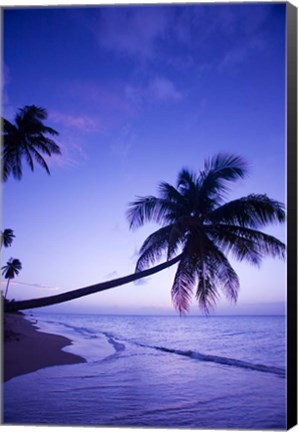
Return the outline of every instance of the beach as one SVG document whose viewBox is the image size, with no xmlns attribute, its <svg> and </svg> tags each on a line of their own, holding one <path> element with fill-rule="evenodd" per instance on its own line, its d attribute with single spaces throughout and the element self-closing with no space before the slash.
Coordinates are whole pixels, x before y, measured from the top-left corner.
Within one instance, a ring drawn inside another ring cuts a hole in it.
<svg viewBox="0 0 298 432">
<path fill-rule="evenodd" d="M 15 358 L 21 358 L 22 367 L 29 364 L 33 370 L 33 358 L 44 354 L 45 348 L 55 354 L 51 364 L 50 353 L 46 356 L 47 363 L 38 363 L 39 370 L 30 374 L 18 369 L 18 373 L 25 373 L 14 379 L 8 379 L 3 386 L 3 423 L 16 425 L 105 426 L 230 429 L 285 429 L 286 368 L 284 352 L 285 340 L 285 316 L 208 317 L 146 316 L 55 313 L 37 311 L 24 317 L 10 317 L 16 332 L 16 321 L 22 326 L 20 331 L 30 328 L 29 347 L 22 352 L 26 336 L 21 335 L 19 341 L 6 343 L 6 347 L 13 343 L 20 348 Z M 87 359 L 85 363 L 77 363 L 81 359 L 66 353 L 61 353 L 61 347 L 71 340 L 73 344 L 65 349 Z M 6 374 L 12 367 L 12 352 L 5 351 L 11 356 L 7 357 Z M 45 368 L 46 365 L 61 364 L 72 360 L 73 364 Z M 30 322 L 35 320 L 43 333 L 39 332 Z M 50 347 L 54 340 L 59 343 Z M 251 333 L 255 338 L 248 338 Z"/>
<path fill-rule="evenodd" d="M 36 324 L 26 319 L 25 315 L 18 313 L 7 313 L 3 315 L 4 327 L 3 344 L 4 348 L 3 353 L 3 380 L 7 381 L 17 376 L 33 372 L 42 368 L 53 366 L 79 363 L 86 362 L 83 357 L 62 351 L 63 348 L 71 344 L 71 340 L 65 337 L 41 332 Z"/>
</svg>

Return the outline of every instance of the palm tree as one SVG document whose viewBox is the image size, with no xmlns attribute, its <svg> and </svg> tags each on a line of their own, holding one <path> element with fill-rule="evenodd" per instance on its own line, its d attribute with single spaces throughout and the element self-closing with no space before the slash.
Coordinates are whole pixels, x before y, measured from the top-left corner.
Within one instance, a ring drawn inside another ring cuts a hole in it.
<svg viewBox="0 0 298 432">
<path fill-rule="evenodd" d="M 15 237 L 14 233 L 12 229 L 4 229 L 0 234 L 0 244 L 2 248 L 2 245 L 7 248 L 8 247 L 10 247 Z"/>
<path fill-rule="evenodd" d="M 176 188 L 164 182 L 159 185 L 159 197 L 149 196 L 140 198 L 131 204 L 128 213 L 131 229 L 135 229 L 147 222 L 155 222 L 161 225 L 161 228 L 149 236 L 142 245 L 136 268 L 137 272 L 149 267 L 166 254 L 168 260 L 172 259 L 180 251 L 181 255 L 171 292 L 173 304 L 181 314 L 188 310 L 193 291 L 200 306 L 206 313 L 216 302 L 221 287 L 229 299 L 236 302 L 239 288 L 239 279 L 226 255 L 230 253 L 239 261 L 244 260 L 258 267 L 265 256 L 285 258 L 285 245 L 277 239 L 258 230 L 268 224 L 285 222 L 284 205 L 261 194 L 253 194 L 225 203 L 229 183 L 245 176 L 247 172 L 247 164 L 242 158 L 231 155 L 220 154 L 205 162 L 204 170 L 197 175 L 189 170 L 184 169 L 179 173 Z"/>
<path fill-rule="evenodd" d="M 45 125 L 43 121 L 47 119 L 48 115 L 46 109 L 32 105 L 19 109 L 15 117 L 15 125 L 5 119 L 2 119 L 2 129 L 1 134 L 3 139 L 2 160 L 2 180 L 6 182 L 11 174 L 15 179 L 20 180 L 22 176 L 22 162 L 24 158 L 31 170 L 34 171 L 34 160 L 39 164 L 50 174 L 48 166 L 42 154 L 44 154 L 50 157 L 53 154 L 61 154 L 59 146 L 51 139 L 46 135 L 58 135 L 57 131 Z"/>
<path fill-rule="evenodd" d="M 193 290 L 200 305 L 206 313 L 218 298 L 218 287 L 223 289 L 229 299 L 236 302 L 239 288 L 239 280 L 226 255 L 230 253 L 240 261 L 245 260 L 254 265 L 260 265 L 264 256 L 285 258 L 285 245 L 277 239 L 258 230 L 270 223 L 282 223 L 285 219 L 284 205 L 262 194 L 253 194 L 228 202 L 224 202 L 229 182 L 243 178 L 247 171 L 247 165 L 241 157 L 220 154 L 205 162 L 204 170 L 196 174 L 184 169 L 179 173 L 176 187 L 164 182 L 159 185 L 159 197 L 152 196 L 142 197 L 131 203 L 127 214 L 131 229 L 136 229 L 148 222 L 156 222 L 162 227 L 149 236 L 142 245 L 134 274 L 53 296 L 16 302 L 9 306 L 10 310 L 30 309 L 60 303 L 116 287 L 156 273 L 177 263 L 178 266 L 172 289 L 173 304 L 181 314 L 188 310 Z M 166 262 L 150 267 L 165 255 Z"/>
<path fill-rule="evenodd" d="M 6 265 L 1 268 L 2 272 L 2 274 L 7 280 L 7 284 L 4 298 L 6 299 L 7 294 L 10 280 L 14 278 L 15 278 L 15 276 L 19 274 L 20 270 L 22 269 L 22 265 L 19 259 L 16 259 L 10 258 Z"/>
</svg>

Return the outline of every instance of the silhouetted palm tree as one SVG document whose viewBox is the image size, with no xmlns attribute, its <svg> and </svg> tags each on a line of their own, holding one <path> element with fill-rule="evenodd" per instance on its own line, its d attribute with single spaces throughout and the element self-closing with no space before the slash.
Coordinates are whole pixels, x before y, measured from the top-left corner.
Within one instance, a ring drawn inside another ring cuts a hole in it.
<svg viewBox="0 0 298 432">
<path fill-rule="evenodd" d="M 5 182 L 10 175 L 19 180 L 22 176 L 22 162 L 24 158 L 31 170 L 34 171 L 34 160 L 39 164 L 50 174 L 49 168 L 42 154 L 44 154 L 50 157 L 53 154 L 61 154 L 59 146 L 51 139 L 46 135 L 58 135 L 57 131 L 45 125 L 43 121 L 47 119 L 47 113 L 45 109 L 34 105 L 30 105 L 20 109 L 15 117 L 15 125 L 5 119 L 2 119 L 2 130 L 1 132 L 3 141 L 2 156 L 2 178 Z"/>
<path fill-rule="evenodd" d="M 159 196 L 141 197 L 129 205 L 128 216 L 131 229 L 135 229 L 150 221 L 160 224 L 161 228 L 147 238 L 141 248 L 135 274 L 53 296 L 16 302 L 9 306 L 11 310 L 35 308 L 68 301 L 125 284 L 154 274 L 179 262 L 172 289 L 172 298 L 175 307 L 182 313 L 188 309 L 193 291 L 196 286 L 196 297 L 201 307 L 206 311 L 216 302 L 218 290 L 220 286 L 231 300 L 236 301 L 239 288 L 239 279 L 226 256 L 229 252 L 240 261 L 244 260 L 259 266 L 263 257 L 268 256 L 285 258 L 285 245 L 277 239 L 258 230 L 270 223 L 280 223 L 285 221 L 284 205 L 263 195 L 252 194 L 226 203 L 224 201 L 229 183 L 245 176 L 247 169 L 245 161 L 239 157 L 220 154 L 205 162 L 204 170 L 197 175 L 185 169 L 179 173 L 176 187 L 162 182 L 159 187 Z M 148 268 L 165 255 L 168 261 L 154 267 Z"/>
<path fill-rule="evenodd" d="M 0 244 L 2 248 L 2 245 L 7 248 L 8 247 L 10 247 L 15 237 L 14 233 L 12 229 L 4 229 L 0 234 Z"/>
<path fill-rule="evenodd" d="M 1 268 L 2 272 L 2 276 L 3 274 L 6 280 L 7 278 L 7 284 L 4 298 L 6 299 L 7 294 L 10 280 L 14 278 L 15 278 L 15 276 L 19 274 L 20 270 L 22 269 L 22 265 L 19 259 L 16 259 L 10 258 L 6 265 Z"/>
<path fill-rule="evenodd" d="M 197 174 L 183 168 L 178 177 L 176 188 L 166 182 L 160 184 L 158 197 L 150 196 L 140 198 L 131 204 L 128 214 L 131 229 L 137 228 L 148 222 L 155 222 L 163 226 L 146 239 L 141 249 L 136 268 L 137 272 L 149 267 L 162 257 L 165 252 L 168 260 L 176 256 L 178 251 L 182 254 L 171 291 L 173 303 L 180 313 L 187 311 L 194 290 L 200 306 L 207 312 L 215 303 L 218 297 L 218 288 L 222 288 L 228 298 L 236 302 L 239 288 L 239 280 L 226 255 L 229 251 L 239 261 L 245 260 L 251 264 L 259 266 L 263 257 L 268 256 L 285 258 L 285 245 L 277 239 L 258 230 L 270 223 L 285 221 L 284 205 L 263 195 L 255 194 L 228 202 L 224 202 L 229 183 L 245 176 L 247 169 L 245 161 L 240 157 L 220 154 L 205 162 L 204 170 Z"/>
</svg>

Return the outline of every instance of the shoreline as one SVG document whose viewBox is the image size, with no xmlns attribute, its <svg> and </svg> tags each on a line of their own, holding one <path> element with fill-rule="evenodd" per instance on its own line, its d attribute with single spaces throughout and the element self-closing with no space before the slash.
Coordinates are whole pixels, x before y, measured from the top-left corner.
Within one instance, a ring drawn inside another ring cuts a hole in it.
<svg viewBox="0 0 298 432">
<path fill-rule="evenodd" d="M 23 313 L 3 313 L 3 332 L 2 379 L 4 383 L 15 377 L 33 372 L 46 367 L 71 364 L 84 363 L 87 361 L 82 357 L 68 352 L 62 351 L 62 348 L 72 344 L 71 340 L 63 336 L 51 334 L 40 331 L 38 326 L 29 321 Z"/>
</svg>

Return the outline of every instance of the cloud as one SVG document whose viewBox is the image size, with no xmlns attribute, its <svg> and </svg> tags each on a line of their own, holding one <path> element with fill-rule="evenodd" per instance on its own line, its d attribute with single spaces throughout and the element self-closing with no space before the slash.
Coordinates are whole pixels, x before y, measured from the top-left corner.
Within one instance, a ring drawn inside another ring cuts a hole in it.
<svg viewBox="0 0 298 432">
<path fill-rule="evenodd" d="M 106 275 L 106 279 L 108 280 L 112 279 L 110 280 L 117 278 L 118 274 L 118 272 L 116 271 L 112 271 L 114 272 L 111 272 Z"/>
<path fill-rule="evenodd" d="M 2 102 L 3 104 L 7 104 L 8 102 L 7 85 L 11 82 L 11 76 L 9 67 L 5 64 L 3 64 L 2 75 L 2 80 L 1 84 L 2 90 Z"/>
<path fill-rule="evenodd" d="M 63 136 L 63 140 L 61 137 L 61 144 L 57 139 L 56 141 L 60 147 L 62 155 L 53 155 L 48 161 L 49 165 L 56 166 L 62 168 L 69 168 L 76 167 L 88 160 L 88 156 L 85 147 L 86 147 L 85 143 L 81 143 L 78 137 L 74 133 L 69 135 Z"/>
<path fill-rule="evenodd" d="M 149 94 L 151 94 L 154 99 L 162 101 L 178 101 L 182 99 L 183 97 L 182 93 L 178 91 L 173 82 L 165 78 L 157 78 L 153 81 L 152 81 L 148 89 Z"/>
<path fill-rule="evenodd" d="M 234 68 L 246 61 L 249 57 L 251 55 L 256 51 L 262 51 L 265 47 L 265 42 L 263 38 L 256 36 L 248 41 L 244 42 L 240 45 L 233 46 L 232 48 L 227 50 L 220 61 L 218 67 L 219 70 L 222 70 L 226 68 L 230 68 L 230 67 Z"/>
<path fill-rule="evenodd" d="M 133 253 L 130 258 L 135 264 L 135 260 L 139 258 L 140 254 L 140 250 L 136 248 L 135 248 Z"/>
<path fill-rule="evenodd" d="M 71 98 L 75 101 L 80 100 L 80 104 L 88 110 L 92 107 L 92 117 L 87 117 L 94 120 L 96 115 L 96 124 L 103 130 L 105 130 L 123 118 L 131 118 L 135 116 L 135 107 L 126 97 L 124 90 L 124 82 L 121 80 L 105 80 L 105 82 L 100 84 L 92 82 L 76 81 L 68 84 L 68 89 Z"/>
<path fill-rule="evenodd" d="M 238 47 L 230 50 L 225 53 L 222 59 L 219 64 L 219 69 L 221 70 L 227 67 L 234 66 L 238 64 L 243 62 L 246 58 L 248 53 L 248 49 L 245 47 Z"/>
<path fill-rule="evenodd" d="M 189 70 L 197 64 L 204 64 L 210 66 L 220 65 L 220 68 L 228 66 L 235 66 L 245 61 L 254 50 L 259 51 L 264 50 L 266 43 L 266 23 L 272 7 L 268 5 L 249 4 L 245 5 L 230 4 L 202 5 L 189 5 L 176 10 L 175 18 L 172 20 L 168 36 L 175 45 L 175 56 L 164 55 L 170 65 L 181 72 Z M 209 56 L 212 51 L 212 57 Z"/>
<path fill-rule="evenodd" d="M 151 279 L 147 277 L 145 280 L 145 278 L 141 278 L 135 281 L 134 280 L 134 285 L 138 285 L 142 286 L 148 284 L 148 283 L 150 280 Z"/>
<path fill-rule="evenodd" d="M 124 90 L 126 98 L 135 106 L 140 109 L 144 104 L 145 93 L 143 88 L 131 85 L 126 85 Z"/>
<path fill-rule="evenodd" d="M 2 113 L 1 115 L 10 121 L 12 121 L 15 116 L 17 110 L 15 106 L 13 106 L 9 97 L 8 88 L 12 80 L 11 75 L 10 69 L 5 63 L 3 64 L 2 73 L 1 89 L 2 91 Z"/>
<path fill-rule="evenodd" d="M 164 77 L 156 77 L 145 85 L 127 85 L 125 88 L 125 93 L 127 98 L 134 104 L 139 108 L 140 108 L 146 104 L 153 102 L 159 102 L 163 103 L 178 102 L 182 100 L 185 96 L 177 87 L 175 83 L 169 79 Z"/>
<path fill-rule="evenodd" d="M 166 34 L 169 24 L 169 15 L 164 8 L 153 6 L 123 7 L 120 6 L 116 7 L 107 8 L 101 9 L 100 18 L 93 27 L 93 31 L 100 46 L 127 56 L 134 56 L 144 59 L 150 59 L 155 56 L 156 44 L 161 37 Z"/>
<path fill-rule="evenodd" d="M 55 111 L 50 112 L 50 119 L 67 127 L 74 128 L 86 133 L 91 132 L 95 132 L 101 129 L 100 128 L 99 121 L 85 115 L 73 115 Z"/>
<path fill-rule="evenodd" d="M 121 158 L 126 158 L 133 147 L 137 139 L 137 136 L 132 127 L 131 124 L 126 124 L 121 130 L 117 138 L 111 143 L 110 147 L 112 154 Z"/>
<path fill-rule="evenodd" d="M 202 121 L 202 116 L 204 113 L 207 106 L 208 102 L 206 98 L 202 98 L 201 100 L 198 100 L 198 102 L 193 113 L 189 112 L 185 124 L 187 130 L 190 130 L 194 128 L 192 127 L 198 126 Z"/>
<path fill-rule="evenodd" d="M 36 283 L 29 283 L 23 282 L 11 281 L 10 283 L 11 285 L 20 286 L 35 287 L 33 288 L 46 289 L 52 291 L 58 291 L 62 289 L 60 287 L 50 286 L 49 286 Z M 5 281 L 1 281 L 1 286 L 7 285 Z"/>
</svg>

